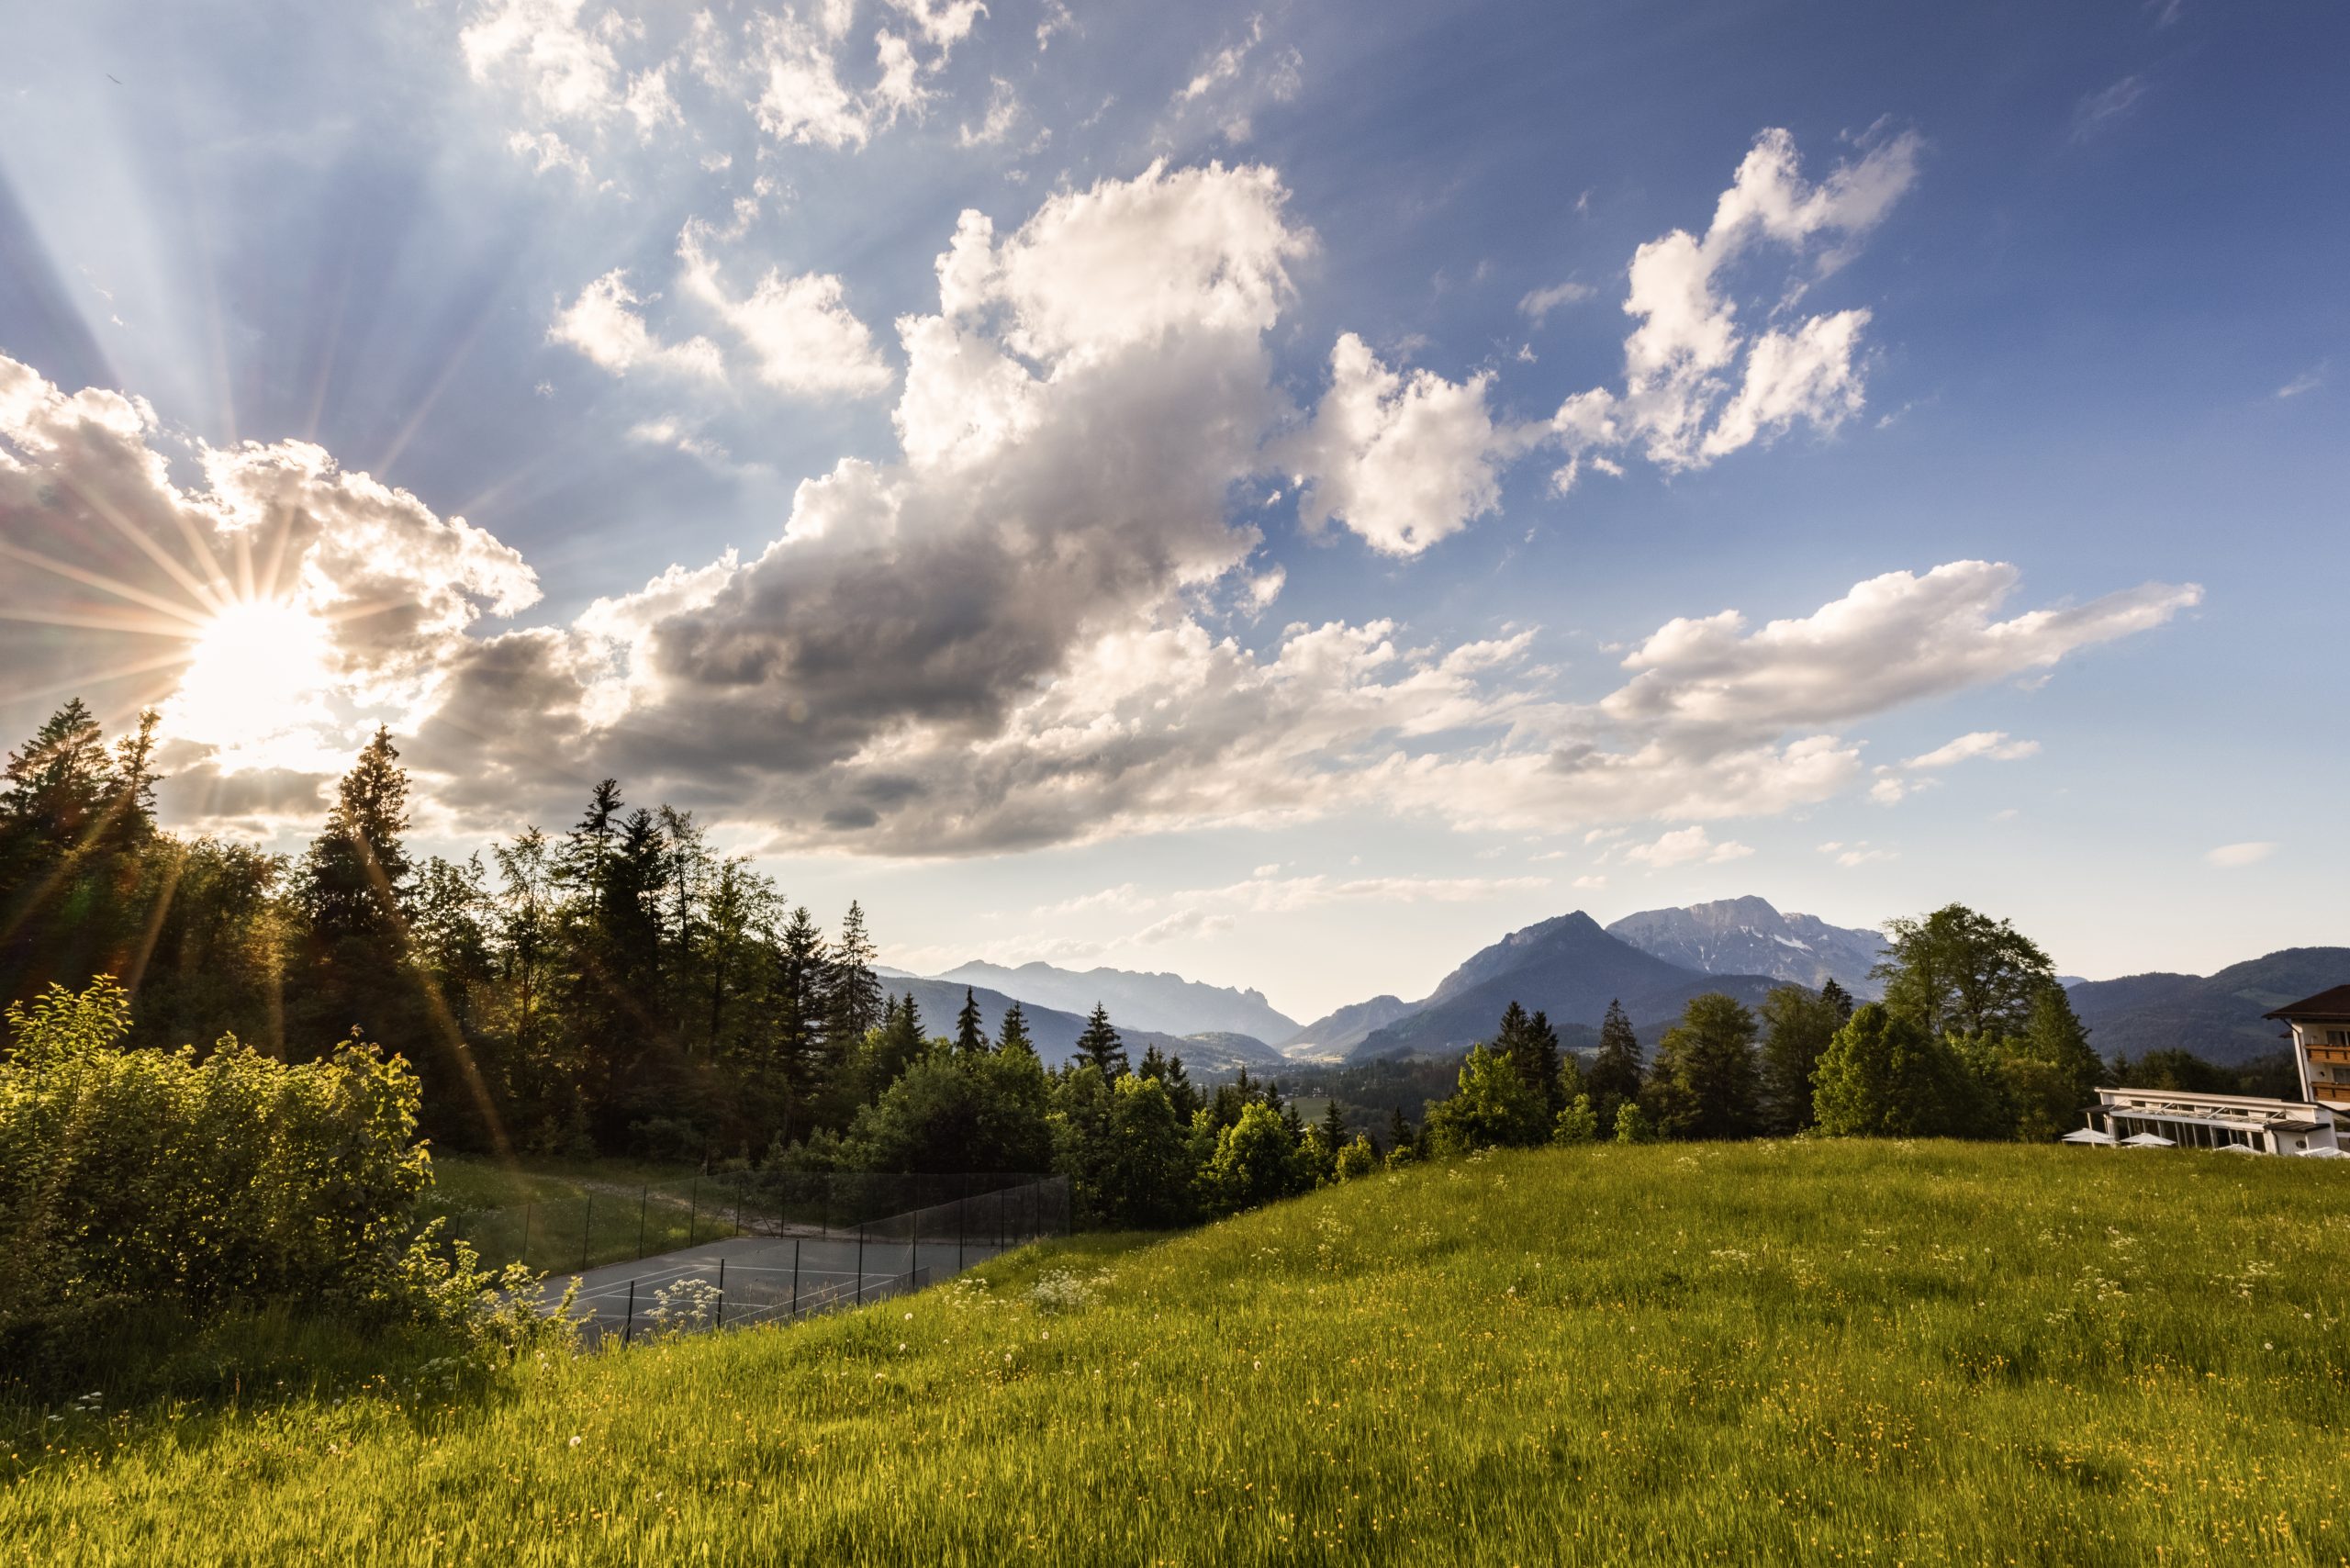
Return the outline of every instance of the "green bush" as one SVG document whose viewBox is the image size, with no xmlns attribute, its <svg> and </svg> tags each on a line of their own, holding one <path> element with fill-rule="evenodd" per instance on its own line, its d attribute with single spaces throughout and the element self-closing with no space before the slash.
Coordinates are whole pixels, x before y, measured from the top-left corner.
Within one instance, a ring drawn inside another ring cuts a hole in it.
<svg viewBox="0 0 2350 1568">
<path fill-rule="evenodd" d="M 77 995 L 59 987 L 6 1014 L 15 1045 L 0 1067 L 0 1350 L 27 1355 L 70 1342 L 97 1323 L 140 1312 L 194 1325 L 274 1304 L 308 1314 L 453 1330 L 474 1341 L 511 1343 L 542 1332 L 518 1293 L 537 1283 L 525 1272 L 492 1280 L 476 1270 L 469 1249 L 444 1249 L 432 1231 L 416 1235 L 412 1215 L 431 1178 L 426 1151 L 413 1138 L 420 1088 L 407 1063 L 352 1039 L 324 1060 L 297 1065 L 269 1059 L 227 1037 L 210 1053 L 119 1048 L 130 1019 L 127 995 L 104 977 Z"/>
</svg>

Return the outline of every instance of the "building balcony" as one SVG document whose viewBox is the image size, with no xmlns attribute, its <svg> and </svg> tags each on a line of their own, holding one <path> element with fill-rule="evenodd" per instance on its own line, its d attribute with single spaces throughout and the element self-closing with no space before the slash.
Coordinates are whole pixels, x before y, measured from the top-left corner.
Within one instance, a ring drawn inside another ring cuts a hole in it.
<svg viewBox="0 0 2350 1568">
<path fill-rule="evenodd" d="M 2350 1083 L 2321 1082 L 2313 1082 L 2311 1087 L 2313 1099 L 2320 1103 L 2338 1104 L 2350 1104 Z"/>
<path fill-rule="evenodd" d="M 2350 1047 L 2324 1045 L 2315 1045 L 2305 1047 L 2305 1054 L 2311 1062 L 2350 1065 Z"/>
</svg>

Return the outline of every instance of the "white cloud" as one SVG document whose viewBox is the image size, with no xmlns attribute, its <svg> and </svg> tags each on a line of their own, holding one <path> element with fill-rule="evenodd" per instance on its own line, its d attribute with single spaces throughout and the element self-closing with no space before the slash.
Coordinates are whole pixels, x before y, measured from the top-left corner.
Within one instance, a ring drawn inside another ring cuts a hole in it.
<svg viewBox="0 0 2350 1568">
<path fill-rule="evenodd" d="M 2323 386 L 2328 364 L 2322 364 L 2277 388 L 2273 396 L 2280 401 L 2300 397 Z"/>
<path fill-rule="evenodd" d="M 2199 586 L 2151 583 L 2072 606 L 1994 618 L 2020 581 L 2018 568 L 2003 563 L 1960 561 L 1938 566 L 1921 576 L 1897 570 L 1857 584 L 1842 598 L 1803 618 L 1774 621 L 1752 632 L 1738 611 L 1669 622 L 1624 659 L 1633 678 L 1601 703 L 1617 720 L 1740 738 L 1833 724 L 1908 703 L 2047 670 L 2076 651 L 2163 624 L 2202 598 Z"/>
<path fill-rule="evenodd" d="M 1518 310 L 1535 323 L 1539 325 L 1550 311 L 1563 305 L 1582 302 L 1594 297 L 1596 291 L 1592 286 L 1570 280 L 1531 290 L 1519 300 Z"/>
<path fill-rule="evenodd" d="M 2248 841 L 2220 846 L 2206 852 L 2204 858 L 2208 864 L 2223 869 L 2249 866 L 2268 858 L 2278 846 L 2275 842 Z"/>
<path fill-rule="evenodd" d="M 518 130 L 508 138 L 509 150 L 530 161 L 535 173 L 543 175 L 558 170 L 567 173 L 583 185 L 601 184 L 590 161 L 553 131 L 532 133 Z"/>
<path fill-rule="evenodd" d="M 1764 242 L 1815 258 L 1818 271 L 1833 270 L 1914 182 L 1919 142 L 1908 133 L 1871 144 L 1857 162 L 1841 165 L 1816 185 L 1803 180 L 1792 136 L 1774 129 L 1762 133 L 1740 166 L 1703 237 L 1680 230 L 1639 247 L 1630 264 L 1626 312 L 1640 322 L 1626 342 L 1624 389 L 1597 388 L 1568 398 L 1551 420 L 1553 434 L 1571 454 L 1559 487 L 1565 489 L 1583 454 L 1639 444 L 1650 460 L 1669 470 L 1697 468 L 1757 441 L 1769 441 L 1800 421 L 1830 430 L 1863 405 L 1860 337 L 1871 316 L 1864 308 L 1816 316 L 1749 340 L 1739 329 L 1736 306 L 1718 286 L 1729 267 Z"/>
<path fill-rule="evenodd" d="M 1281 450 L 1299 471 L 1301 521 L 1311 531 L 1336 518 L 1383 554 L 1416 554 L 1499 506 L 1499 470 L 1507 458 L 1532 443 L 1528 428 L 1496 424 L 1487 406 L 1490 372 L 1456 384 L 1424 369 L 1403 374 L 1391 370 L 1352 332 L 1339 337 L 1331 355 L 1332 381 L 1308 428 Z"/>
<path fill-rule="evenodd" d="M 1624 851 L 1625 859 L 1658 869 L 1695 862 L 1722 863 L 1753 855 L 1752 847 L 1734 841 L 1714 842 L 1704 824 L 1696 824 L 1665 833 L 1652 842 L 1629 846 Z"/>
<path fill-rule="evenodd" d="M 957 140 L 960 147 L 968 148 L 1001 143 L 1008 138 L 1022 118 L 1022 106 L 1011 84 L 1002 78 L 993 78 L 989 103 L 980 124 L 976 129 L 967 122 L 958 127 Z"/>
<path fill-rule="evenodd" d="M 582 26 L 583 0 L 489 0 L 459 35 L 460 47 L 474 79 L 482 83 L 504 75 L 515 82 L 531 106 L 548 118 L 592 122 L 607 118 L 621 106 L 613 44 L 627 33 L 627 23 L 615 12 L 606 12 L 594 27 Z"/>
<path fill-rule="evenodd" d="M 1214 54 L 1176 95 L 1177 103 L 1195 102 L 1219 85 L 1237 78 L 1248 54 L 1264 37 L 1264 18 L 1260 15 L 1251 18 L 1246 37 Z"/>
<path fill-rule="evenodd" d="M 1831 841 L 1818 846 L 1819 853 L 1832 857 L 1839 866 L 1850 868 L 1867 864 L 1889 861 L 1898 858 L 1898 852 L 1871 846 L 1867 841 L 1846 843 Z"/>
<path fill-rule="evenodd" d="M 1996 761 L 2018 760 L 2036 755 L 2041 748 L 2037 741 L 2010 739 L 2004 731 L 1979 731 L 1964 734 L 1932 750 L 1906 760 L 1902 766 L 1912 770 L 1933 770 L 1947 767 L 1962 761 L 1978 758 Z"/>
<path fill-rule="evenodd" d="M 2087 140 L 2128 115 L 2147 91 L 2147 84 L 2139 76 L 2132 74 L 2122 78 L 2107 87 L 2084 96 L 2076 106 L 2073 134 L 2076 140 Z"/>
<path fill-rule="evenodd" d="M 678 343 L 665 343 L 655 335 L 634 308 L 646 302 L 630 289 L 625 270 L 615 269 L 588 286 L 572 304 L 559 311 L 550 328 L 549 340 L 572 346 L 599 366 L 621 375 L 639 367 L 689 377 L 723 378 L 723 364 L 716 346 L 699 335 Z"/>
<path fill-rule="evenodd" d="M 804 397 L 865 397 L 887 390 L 895 378 L 865 324 L 845 307 L 844 284 L 837 275 L 813 273 L 789 277 L 772 268 L 746 298 L 732 296 L 702 245 L 698 230 L 690 225 L 679 238 L 683 286 L 716 311 L 753 356 L 762 381 L 788 393 Z"/>
<path fill-rule="evenodd" d="M 665 62 L 632 78 L 623 98 L 623 106 L 635 122 L 641 136 L 650 137 L 655 130 L 666 124 L 683 124 L 682 111 L 668 84 L 668 64 Z"/>
<path fill-rule="evenodd" d="M 979 0 L 886 0 L 890 6 L 912 19 L 926 40 L 943 50 L 970 36 L 979 17 L 988 15 L 988 7 Z"/>
<path fill-rule="evenodd" d="M 1606 887 L 1607 879 L 1606 875 L 1595 873 L 1579 876 L 1574 879 L 1572 885 L 1576 890 L 1597 890 Z"/>
<path fill-rule="evenodd" d="M 937 262 L 938 309 L 896 322 L 906 360 L 890 454 L 845 459 L 798 487 L 788 518 L 764 547 L 676 566 L 561 623 L 486 636 L 384 620 L 381 659 L 401 661 L 408 757 L 439 805 L 466 821 L 568 812 L 580 779 L 612 774 L 777 848 L 946 856 L 1222 823 L 1272 823 L 1349 812 L 1404 815 L 1460 827 L 1560 835 L 1633 821 L 1675 825 L 1639 863 L 1695 840 L 1705 856 L 1738 853 L 1701 824 L 1797 809 L 1852 788 L 1865 773 L 1851 726 L 1908 703 L 2045 671 L 2071 652 L 2162 623 L 2197 593 L 2154 584 L 2083 605 L 1995 617 L 2016 569 L 1976 562 L 1875 577 L 1810 614 L 1752 628 L 1735 611 L 1666 623 L 1628 655 L 1622 686 L 1595 702 L 1562 699 L 1528 627 L 1450 644 L 1391 622 L 1292 622 L 1249 644 L 1230 610 L 1270 601 L 1250 498 L 1264 493 L 1269 443 L 1292 419 L 1268 346 L 1312 242 L 1270 169 L 1155 165 L 1137 176 L 1056 193 L 1009 230 L 966 212 Z M 616 272 L 562 313 L 557 336 L 616 369 L 718 360 L 708 342 L 663 343 Z M 1232 900 L 1490 897 L 1509 882 L 1272 878 Z M 1413 383 L 1364 354 L 1358 378 L 1390 377 L 1369 446 L 1394 439 Z M 39 496 L 68 456 L 19 458 L 24 494 Z M 1474 508 L 1475 482 L 1433 489 L 1438 512 Z M 149 464 L 120 482 L 154 488 L 166 468 L 136 435 Z M 647 419 L 643 439 L 688 440 L 684 421 Z M 1427 396 L 1458 402 L 1467 387 L 1438 380 Z"/>
<path fill-rule="evenodd" d="M 1035 29 L 1035 39 L 1039 53 L 1047 50 L 1052 37 L 1061 32 L 1077 30 L 1075 19 L 1065 0 L 1045 0 L 1043 17 Z"/>
<path fill-rule="evenodd" d="M 377 716 L 405 727 L 437 710 L 480 615 L 513 615 L 538 599 L 537 580 L 518 554 L 460 518 L 438 518 L 409 494 L 339 467 L 326 451 L 306 442 L 176 445 L 193 453 L 198 485 L 179 487 L 159 446 L 167 439 L 146 403 L 94 389 L 68 397 L 27 366 L 0 356 L 0 514 L 10 521 L 0 544 L 0 662 L 19 701 L 85 691 L 130 711 L 148 702 L 163 707 L 170 801 L 201 823 L 234 818 L 254 832 L 280 810 L 314 819 L 319 784 L 341 769 Z"/>
</svg>

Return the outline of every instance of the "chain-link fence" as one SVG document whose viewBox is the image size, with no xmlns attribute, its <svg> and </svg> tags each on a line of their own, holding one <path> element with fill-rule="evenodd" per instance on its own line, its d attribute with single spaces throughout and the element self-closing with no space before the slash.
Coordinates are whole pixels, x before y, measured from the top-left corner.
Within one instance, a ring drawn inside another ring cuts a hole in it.
<svg viewBox="0 0 2350 1568">
<path fill-rule="evenodd" d="M 1070 1221 L 1067 1180 L 1021 1172 L 952 1175 L 745 1170 L 635 1185 L 583 1182 L 578 1195 L 451 1214 L 446 1237 L 470 1244 L 487 1267 L 518 1260 L 543 1273 L 575 1272 L 744 1237 L 862 1237 L 875 1240 L 994 1238 L 994 1246 L 1066 1232 Z"/>
<path fill-rule="evenodd" d="M 873 1173 L 738 1172 L 454 1216 L 454 1235 L 476 1246 L 487 1264 L 517 1260 L 553 1275 L 543 1302 L 551 1309 L 575 1273 L 582 1280 L 576 1305 L 586 1339 L 771 1324 L 906 1294 L 1020 1244 L 1069 1232 L 1072 1215 L 1068 1178 L 1029 1174 L 916 1176 Z"/>
</svg>

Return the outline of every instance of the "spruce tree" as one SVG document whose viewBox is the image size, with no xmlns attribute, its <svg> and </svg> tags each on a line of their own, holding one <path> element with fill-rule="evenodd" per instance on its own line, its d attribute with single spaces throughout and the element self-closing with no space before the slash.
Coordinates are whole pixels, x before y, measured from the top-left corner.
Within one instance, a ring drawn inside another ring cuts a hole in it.
<svg viewBox="0 0 2350 1568">
<path fill-rule="evenodd" d="M 1849 1021 L 1856 1006 L 1855 998 L 1831 976 L 1823 984 L 1818 994 L 1821 1001 L 1836 1010 L 1838 1017 L 1838 1027 Z"/>
<path fill-rule="evenodd" d="M 824 937 L 805 905 L 796 908 L 777 940 L 774 989 L 775 1025 L 778 1050 L 794 1094 L 805 1098 L 821 1076 L 826 1062 L 826 987 L 829 961 Z"/>
<path fill-rule="evenodd" d="M 1078 1058 L 1097 1067 L 1106 1081 L 1113 1081 L 1128 1070 L 1128 1063 L 1122 1039 L 1110 1023 L 1105 1008 L 1098 1002 L 1076 1043 Z"/>
<path fill-rule="evenodd" d="M 1562 1107 L 1558 1036 L 1542 1013 L 1527 1014 L 1515 999 L 1506 1005 L 1493 1047 L 1518 1074 L 1522 1082 L 1541 1103 L 1546 1122 Z"/>
<path fill-rule="evenodd" d="M 1025 1022 L 1024 1011 L 1016 1000 L 1010 1002 L 1001 1022 L 997 1045 L 999 1052 L 1005 1055 L 1024 1054 L 1034 1059 L 1036 1056 L 1035 1048 Z"/>
<path fill-rule="evenodd" d="M 965 1002 L 957 1014 L 955 1040 L 957 1054 L 968 1057 L 987 1054 L 990 1047 L 984 1029 L 982 1014 L 972 988 L 967 987 Z"/>
<path fill-rule="evenodd" d="M 1353 1137 L 1346 1118 L 1341 1111 L 1337 1098 L 1334 1094 L 1328 1101 L 1320 1125 L 1322 1133 L 1330 1148 L 1334 1151 L 1344 1148 Z"/>
<path fill-rule="evenodd" d="M 1583 1080 L 1583 1090 L 1590 1094 L 1603 1126 L 1614 1126 L 1619 1107 L 1638 1096 L 1644 1078 L 1641 1048 L 1635 1030 L 1618 1001 L 1611 1001 L 1602 1024 L 1600 1044 Z"/>
<path fill-rule="evenodd" d="M 885 996 L 873 967 L 878 954 L 868 935 L 861 905 L 854 900 L 842 922 L 840 935 L 834 946 L 827 982 L 827 1032 L 837 1049 L 849 1048 L 883 1022 Z"/>
<path fill-rule="evenodd" d="M 408 823 L 407 807 L 408 779 L 387 730 L 381 726 L 341 781 L 323 830 L 304 857 L 296 895 L 316 939 L 329 943 L 357 939 L 396 941 L 401 924 L 400 902 L 412 869 L 402 839 Z"/>
</svg>

